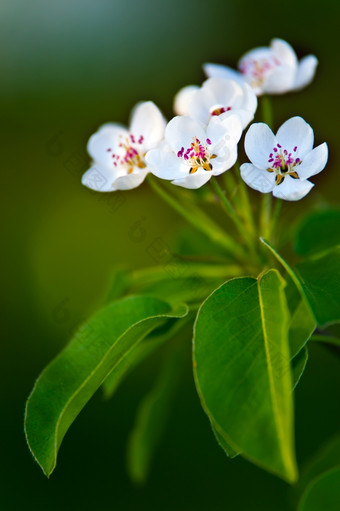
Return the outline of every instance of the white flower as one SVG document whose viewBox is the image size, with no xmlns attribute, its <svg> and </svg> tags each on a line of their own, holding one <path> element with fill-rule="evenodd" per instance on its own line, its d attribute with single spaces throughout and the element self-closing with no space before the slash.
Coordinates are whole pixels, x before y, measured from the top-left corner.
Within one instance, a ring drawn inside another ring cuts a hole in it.
<svg viewBox="0 0 340 511">
<path fill-rule="evenodd" d="M 242 127 L 238 116 L 234 115 L 222 120 L 218 117 L 213 117 L 207 126 L 200 122 L 187 116 L 178 116 L 172 119 L 168 124 L 165 131 L 165 142 L 156 149 L 149 151 L 146 156 L 146 162 L 152 173 L 158 177 L 167 180 L 171 180 L 173 184 L 188 188 L 195 189 L 201 187 L 213 176 L 219 175 L 233 166 L 237 158 L 237 144 L 242 134 Z"/>
<path fill-rule="evenodd" d="M 131 114 L 131 120 L 129 129 L 119 124 L 113 123 L 103 125 L 95 134 L 90 137 L 87 148 L 89 153 L 93 160 L 91 168 L 85 172 L 82 178 L 82 184 L 96 191 L 108 192 L 118 190 L 126 190 L 134 188 L 141 184 L 150 170 L 145 162 L 145 155 L 147 151 L 157 146 L 163 138 L 166 122 L 162 114 L 153 102 L 149 101 L 137 104 Z"/>
<path fill-rule="evenodd" d="M 313 80 L 318 61 L 314 55 L 305 56 L 299 63 L 293 49 L 288 43 L 281 39 L 273 39 L 268 47 L 261 47 L 253 49 L 244 55 L 240 60 L 238 64 L 239 72 L 236 71 L 226 66 L 208 63 L 203 66 L 205 72 L 208 77 L 222 77 L 235 80 L 240 84 L 247 82 L 253 89 L 257 95 L 266 94 L 279 94 L 294 90 L 298 90 L 308 85 Z"/>
<path fill-rule="evenodd" d="M 244 129 L 254 117 L 257 106 L 257 99 L 255 94 L 249 85 L 245 83 L 241 85 L 232 80 L 224 78 L 210 78 L 203 83 L 202 87 L 192 86 L 192 85 L 185 87 L 179 91 L 175 97 L 174 104 L 175 113 L 179 115 L 187 115 L 204 123 L 208 124 L 212 116 L 219 116 L 223 119 L 234 114 L 239 116 Z"/>
<path fill-rule="evenodd" d="M 314 184 L 307 179 L 323 170 L 327 162 L 328 156 L 328 148 L 326 142 L 313 149 L 314 137 L 312 128 L 300 117 L 293 117 L 282 125 L 275 136 L 267 125 L 263 123 L 256 123 L 250 126 L 245 138 L 245 151 L 252 163 L 246 163 L 241 166 L 241 175 L 244 181 L 251 187 L 263 193 L 272 192 L 275 197 L 291 201 L 299 200 L 309 193 Z"/>
</svg>

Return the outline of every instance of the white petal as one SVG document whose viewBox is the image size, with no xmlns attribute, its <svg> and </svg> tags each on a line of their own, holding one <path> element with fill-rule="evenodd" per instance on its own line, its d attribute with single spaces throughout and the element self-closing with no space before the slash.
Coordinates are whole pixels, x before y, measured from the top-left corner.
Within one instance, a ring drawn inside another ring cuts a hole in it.
<svg viewBox="0 0 340 511">
<path fill-rule="evenodd" d="M 280 145 L 282 145 L 282 149 L 286 149 L 290 154 L 290 152 L 296 157 L 297 155 L 301 159 L 312 150 L 314 141 L 314 135 L 313 130 L 309 124 L 302 118 L 297 116 L 286 121 L 279 129 L 276 135 L 277 140 Z M 297 147 L 297 151 L 294 153 L 294 147 Z"/>
<path fill-rule="evenodd" d="M 298 63 L 295 51 L 293 49 L 290 44 L 285 41 L 277 38 L 272 40 L 270 46 L 274 54 L 280 61 L 283 64 L 296 69 Z"/>
<path fill-rule="evenodd" d="M 289 176 L 286 176 L 281 184 L 276 186 L 273 191 L 273 195 L 278 198 L 289 201 L 294 201 L 299 200 L 308 194 L 311 189 L 313 188 L 314 184 L 306 180 L 295 179 Z"/>
<path fill-rule="evenodd" d="M 253 123 L 250 127 L 245 137 L 245 152 L 252 163 L 257 167 L 264 169 L 268 167 L 269 154 L 273 152 L 273 149 L 277 144 L 275 136 L 267 125 L 263 123 Z"/>
<path fill-rule="evenodd" d="M 237 100 L 243 100 L 243 92 L 242 88 L 238 83 L 233 80 L 222 78 L 212 77 L 205 81 L 202 86 L 203 90 L 207 89 L 211 91 L 214 97 L 215 102 L 223 106 L 238 106 L 236 104 Z"/>
<path fill-rule="evenodd" d="M 314 55 L 310 55 L 303 58 L 299 63 L 295 78 L 294 84 L 293 86 L 293 90 L 298 90 L 306 86 L 313 80 L 318 62 L 317 58 Z"/>
<path fill-rule="evenodd" d="M 225 117 L 222 115 L 219 119 L 225 129 L 232 140 L 232 143 L 238 143 L 241 137 L 242 133 L 242 124 L 239 116 L 236 111 L 235 113 L 236 114 Z M 209 124 L 207 132 L 209 132 L 209 128 L 210 124 Z"/>
<path fill-rule="evenodd" d="M 205 73 L 208 77 L 225 78 L 233 80 L 242 85 L 246 82 L 242 74 L 235 70 L 229 67 L 219 64 L 207 63 L 203 65 L 203 69 Z"/>
<path fill-rule="evenodd" d="M 241 176 L 244 181 L 252 188 L 263 193 L 269 193 L 274 189 L 275 185 L 275 173 L 270 173 L 251 164 L 246 163 L 241 165 L 240 170 Z"/>
<path fill-rule="evenodd" d="M 261 88 L 263 93 L 274 94 L 281 94 L 287 92 L 291 90 L 293 86 L 295 78 L 295 68 L 284 65 L 275 67 L 265 75 Z"/>
<path fill-rule="evenodd" d="M 244 84 L 243 89 L 244 95 L 244 99 L 242 107 L 242 109 L 248 110 L 252 116 L 252 119 L 256 111 L 258 103 L 257 97 L 253 90 L 248 84 Z"/>
<path fill-rule="evenodd" d="M 224 172 L 228 170 L 234 166 L 237 160 L 237 145 L 233 145 L 231 148 L 226 147 L 223 156 L 217 158 L 211 161 L 213 166 L 212 173 L 214 175 L 219 175 Z"/>
<path fill-rule="evenodd" d="M 124 176 L 119 177 L 114 181 L 113 186 L 114 190 L 127 190 L 135 188 L 139 186 L 143 182 L 145 178 L 148 173 L 146 170 L 134 169 L 132 173 Z"/>
<path fill-rule="evenodd" d="M 96 191 L 105 192 L 109 192 L 114 190 L 113 183 L 117 175 L 114 169 L 107 167 L 94 164 L 90 169 L 86 171 L 82 177 L 82 184 L 91 189 Z"/>
<path fill-rule="evenodd" d="M 209 181 L 212 176 L 212 172 L 206 171 L 203 172 L 205 173 L 201 173 L 197 172 L 194 174 L 189 175 L 183 179 L 179 179 L 172 181 L 173 184 L 179 186 L 190 189 L 195 189 L 199 188 L 204 185 L 207 181 Z"/>
<path fill-rule="evenodd" d="M 232 110 L 224 113 L 219 116 L 220 120 L 223 121 L 229 117 L 232 116 L 236 116 L 240 119 L 242 129 L 245 129 L 249 123 L 253 120 L 254 116 L 250 111 L 243 109 L 234 109 Z"/>
<path fill-rule="evenodd" d="M 189 167 L 182 163 L 182 158 L 178 158 L 176 154 L 170 150 L 170 148 L 163 145 L 162 147 L 150 151 L 146 154 L 145 159 L 147 166 L 148 170 L 158 177 L 163 179 L 170 180 L 181 178 L 185 176 L 189 173 Z"/>
<path fill-rule="evenodd" d="M 155 147 L 163 139 L 166 124 L 166 120 L 156 105 L 151 100 L 146 102 L 141 102 L 135 106 L 131 114 L 130 132 L 137 137 L 144 135 L 144 146 L 146 151 Z"/>
<path fill-rule="evenodd" d="M 249 51 L 242 56 L 238 63 L 238 68 L 241 69 L 246 61 L 254 61 L 271 59 L 273 55 L 273 54 L 272 50 L 268 47 L 258 47 Z"/>
<path fill-rule="evenodd" d="M 242 89 L 243 95 L 241 101 L 237 101 L 236 105 L 232 107 L 230 111 L 225 112 L 218 117 L 223 120 L 232 115 L 237 115 L 241 122 L 242 129 L 245 129 L 248 124 L 253 120 L 254 116 L 257 106 L 257 97 L 252 88 L 248 84 L 244 84 Z"/>
<path fill-rule="evenodd" d="M 183 146 L 185 150 L 190 146 L 192 142 L 194 137 L 197 137 L 201 142 L 205 142 L 206 136 L 203 124 L 189 117 L 185 116 L 177 116 L 172 119 L 168 124 L 165 131 L 165 138 L 167 142 L 175 153 L 177 156 L 177 153 Z"/>
<path fill-rule="evenodd" d="M 174 99 L 174 104 L 173 108 L 176 115 L 189 115 L 189 105 L 195 92 L 201 88 L 195 85 L 190 85 L 181 89 L 176 95 Z"/>
<path fill-rule="evenodd" d="M 323 143 L 315 148 L 309 153 L 305 156 L 301 164 L 297 167 L 296 167 L 298 174 L 301 179 L 307 179 L 312 176 L 317 174 L 323 170 L 327 162 L 328 158 L 328 147 L 326 143 Z"/>
<path fill-rule="evenodd" d="M 117 152 L 119 139 L 128 135 L 128 131 L 122 126 L 118 124 L 106 124 L 90 137 L 87 147 L 88 152 L 94 161 L 104 166 L 112 166 L 112 154 Z"/>
<path fill-rule="evenodd" d="M 192 99 L 189 105 L 189 110 L 188 115 L 204 124 L 208 124 L 211 118 L 211 110 L 216 104 L 216 100 L 213 93 L 210 89 L 206 88 L 201 88 L 193 94 Z"/>
</svg>

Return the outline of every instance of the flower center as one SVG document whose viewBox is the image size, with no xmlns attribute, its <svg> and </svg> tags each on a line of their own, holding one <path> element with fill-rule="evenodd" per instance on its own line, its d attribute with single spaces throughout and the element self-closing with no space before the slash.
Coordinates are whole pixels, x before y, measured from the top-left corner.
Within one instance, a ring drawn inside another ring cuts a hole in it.
<svg viewBox="0 0 340 511">
<path fill-rule="evenodd" d="M 141 151 L 144 140 L 144 136 L 135 137 L 132 133 L 128 136 L 120 136 L 120 141 L 118 147 L 122 149 L 118 152 L 121 154 L 112 153 L 113 163 L 114 167 L 121 166 L 127 167 L 127 173 L 130 174 L 133 172 L 133 168 L 137 167 L 142 169 L 146 167 L 144 160 L 145 154 Z M 106 151 L 110 152 L 113 150 L 109 147 Z"/>
<path fill-rule="evenodd" d="M 293 154 L 288 152 L 286 149 L 282 149 L 282 145 L 278 144 L 273 148 L 273 152 L 269 154 L 268 162 L 271 166 L 266 169 L 269 172 L 275 172 L 276 174 L 275 184 L 277 185 L 281 184 L 284 180 L 284 178 L 288 175 L 295 179 L 299 179 L 299 175 L 296 171 L 296 167 L 302 163 L 300 158 L 295 158 Z M 298 148 L 296 145 L 293 150 L 295 154 Z"/>
<path fill-rule="evenodd" d="M 231 107 L 229 106 L 223 106 L 219 107 L 215 107 L 211 110 L 210 115 L 213 116 L 218 116 L 226 112 L 231 110 Z"/>
<path fill-rule="evenodd" d="M 201 144 L 200 140 L 196 137 L 193 137 L 193 140 L 190 146 L 186 150 L 183 146 L 180 151 L 178 151 L 177 155 L 179 158 L 183 158 L 185 163 L 190 167 L 189 174 L 194 174 L 199 168 L 203 168 L 206 171 L 211 171 L 213 167 L 209 160 L 216 158 L 218 155 L 213 154 L 209 151 L 208 146 L 211 145 L 211 141 L 208 137 L 206 140 L 206 145 Z"/>
<path fill-rule="evenodd" d="M 245 75 L 246 78 L 252 87 L 260 87 L 264 80 L 267 73 L 273 69 L 281 64 L 279 60 L 273 55 L 266 58 L 259 59 L 255 59 L 251 58 L 244 60 L 241 64 L 240 68 L 240 72 Z"/>
</svg>

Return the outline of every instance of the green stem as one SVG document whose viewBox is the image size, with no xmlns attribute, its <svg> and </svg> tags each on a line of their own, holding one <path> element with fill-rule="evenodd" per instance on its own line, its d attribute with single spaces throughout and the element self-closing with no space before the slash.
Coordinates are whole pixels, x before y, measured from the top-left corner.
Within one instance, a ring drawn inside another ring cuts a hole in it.
<svg viewBox="0 0 340 511">
<path fill-rule="evenodd" d="M 183 265 L 183 275 L 185 271 L 185 277 L 188 278 L 198 275 L 206 279 L 224 279 L 232 277 L 241 276 L 244 270 L 242 266 L 235 264 L 216 265 L 212 264 L 194 264 L 190 265 Z M 156 282 L 168 275 L 165 271 L 163 266 L 145 268 L 133 271 L 132 274 L 133 282 L 134 286 L 144 285 L 143 284 Z M 182 269 L 179 262 L 178 269 Z"/>
<path fill-rule="evenodd" d="M 237 161 L 234 166 L 237 176 L 241 199 L 242 205 L 242 212 L 241 212 L 246 223 L 246 227 L 248 228 L 250 234 L 254 237 L 256 233 L 256 229 L 255 224 L 248 193 L 247 188 L 241 176 L 240 171 L 240 167 Z"/>
<path fill-rule="evenodd" d="M 211 181 L 210 181 L 216 193 L 221 200 L 223 206 L 229 217 L 233 222 L 242 236 L 248 247 L 251 251 L 253 255 L 257 255 L 252 241 L 248 232 L 245 228 L 243 224 L 237 215 L 230 202 L 224 193 L 215 177 L 212 177 Z"/>
<path fill-rule="evenodd" d="M 271 220 L 271 213 L 272 197 L 271 193 L 265 193 L 267 194 L 263 194 L 261 203 L 260 224 L 260 232 L 261 236 L 267 239 L 269 237 L 269 233 Z"/>
<path fill-rule="evenodd" d="M 280 199 L 276 199 L 274 205 L 274 207 L 272 217 L 268 231 L 268 237 L 270 240 L 274 232 L 274 236 L 277 223 L 281 209 L 282 205 L 282 200 Z"/>
<path fill-rule="evenodd" d="M 226 172 L 223 174 L 224 184 L 224 185 L 230 197 L 231 197 L 234 195 L 237 188 L 237 183 L 233 174 L 231 173 L 233 172 Z"/>
<path fill-rule="evenodd" d="M 273 113 L 271 101 L 269 97 L 269 96 L 264 95 L 261 99 L 262 114 L 262 118 L 265 123 L 272 129 L 273 129 Z"/>
<path fill-rule="evenodd" d="M 199 208 L 191 203 L 188 208 L 183 207 L 181 203 L 176 200 L 172 195 L 167 192 L 160 186 L 157 183 L 151 176 L 148 181 L 152 189 L 169 205 L 192 225 L 207 236 L 213 241 L 217 243 L 235 257 L 244 259 L 246 255 L 240 245 L 238 244 L 229 236 Z"/>
</svg>

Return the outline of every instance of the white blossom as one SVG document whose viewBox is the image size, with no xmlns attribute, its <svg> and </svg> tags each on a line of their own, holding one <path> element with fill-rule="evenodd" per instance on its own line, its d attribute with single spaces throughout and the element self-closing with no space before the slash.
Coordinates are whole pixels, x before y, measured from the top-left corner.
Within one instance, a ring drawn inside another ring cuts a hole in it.
<svg viewBox="0 0 340 511">
<path fill-rule="evenodd" d="M 87 148 L 89 153 L 93 160 L 91 167 L 85 173 L 82 178 L 82 184 L 96 191 L 108 192 L 118 190 L 126 190 L 134 188 L 141 184 L 150 170 L 145 160 L 145 155 L 147 151 L 156 147 L 163 138 L 166 121 L 160 111 L 152 101 L 137 103 L 131 114 L 131 120 L 129 129 L 119 124 L 111 123 L 103 125 L 95 134 L 90 137 Z"/>
<path fill-rule="evenodd" d="M 308 179 L 322 171 L 328 161 L 328 148 L 326 142 L 313 149 L 314 137 L 312 128 L 300 117 L 293 117 L 285 122 L 279 129 L 276 136 L 265 123 L 256 123 L 251 125 L 245 137 L 245 151 L 251 162 L 241 165 L 241 175 L 244 181 L 251 187 L 263 193 L 272 192 L 275 197 L 290 201 L 298 200 L 307 195 L 314 185 Z"/>
<path fill-rule="evenodd" d="M 240 60 L 238 64 L 238 72 L 226 66 L 208 63 L 203 66 L 205 72 L 208 77 L 221 77 L 236 80 L 239 84 L 248 83 L 257 95 L 268 94 L 279 94 L 304 88 L 313 80 L 318 62 L 314 55 L 309 55 L 298 61 L 296 54 L 292 47 L 285 41 L 281 39 L 273 39 L 268 47 L 262 47 L 256 48 L 246 53 Z"/>
<path fill-rule="evenodd" d="M 224 119 L 231 115 L 239 115 L 243 129 L 245 128 L 254 117 L 257 106 L 257 99 L 255 94 L 249 85 L 245 83 L 241 85 L 232 80 L 225 78 L 210 78 L 204 82 L 201 87 L 190 85 L 180 90 L 175 97 L 174 104 L 175 113 L 179 115 L 187 115 L 207 125 L 213 116 L 219 116 Z"/>
<path fill-rule="evenodd" d="M 148 152 L 146 156 L 146 162 L 152 173 L 158 177 L 167 180 L 171 180 L 173 184 L 187 188 L 195 189 L 201 187 L 213 176 L 219 175 L 229 169 L 235 164 L 237 157 L 237 145 L 242 133 L 242 126 L 238 116 L 234 115 L 222 120 L 214 115 L 207 125 L 187 116 L 176 116 L 168 124 L 165 131 L 165 141 L 157 148 Z"/>
</svg>

